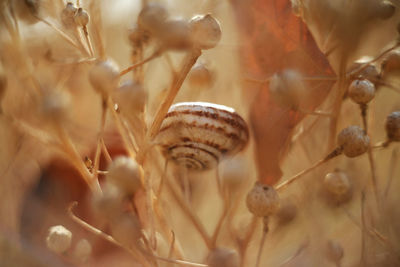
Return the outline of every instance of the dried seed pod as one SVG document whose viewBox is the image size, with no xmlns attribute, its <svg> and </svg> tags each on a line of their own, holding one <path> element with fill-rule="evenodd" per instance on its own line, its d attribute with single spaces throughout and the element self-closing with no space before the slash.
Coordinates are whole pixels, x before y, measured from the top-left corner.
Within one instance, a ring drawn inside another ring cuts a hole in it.
<svg viewBox="0 0 400 267">
<path fill-rule="evenodd" d="M 392 51 L 386 55 L 382 62 L 381 69 L 382 67 L 382 74 L 385 75 L 392 72 L 400 70 L 400 52 L 398 51 Z"/>
<path fill-rule="evenodd" d="M 240 263 L 238 253 L 234 250 L 226 248 L 216 248 L 211 251 L 210 252 L 208 256 L 206 261 L 208 266 L 211 267 L 239 267 Z"/>
<path fill-rule="evenodd" d="M 346 195 L 350 190 L 351 188 L 351 183 L 349 178 L 345 172 L 338 170 L 334 170 L 336 171 L 327 174 L 324 179 L 324 185 L 327 191 L 335 195 L 340 196 Z"/>
<path fill-rule="evenodd" d="M 79 8 L 75 14 L 74 18 L 75 24 L 79 26 L 84 27 L 89 23 L 89 16 L 87 12 L 81 8 Z"/>
<path fill-rule="evenodd" d="M 68 92 L 63 90 L 51 90 L 53 91 L 46 92 L 43 96 L 41 105 L 40 109 L 42 116 L 49 122 L 54 123 L 59 123 L 66 120 L 69 116 L 70 107 L 71 105 L 71 101 L 70 96 Z"/>
<path fill-rule="evenodd" d="M 348 157 L 356 157 L 366 152 L 369 148 L 370 140 L 368 136 L 362 128 L 358 126 L 349 126 L 341 131 L 338 136 L 338 145 L 343 149 L 343 153 Z"/>
<path fill-rule="evenodd" d="M 119 79 L 120 78 L 119 73 L 119 68 L 115 62 L 109 59 L 103 61 L 99 61 L 93 66 L 89 72 L 89 80 L 92 86 L 96 91 L 105 96 L 112 92 L 112 91 L 118 87 Z"/>
<path fill-rule="evenodd" d="M 391 2 L 387 0 L 383 0 L 385 1 L 380 2 L 377 9 L 376 10 L 376 15 L 381 19 L 385 20 L 390 18 L 393 17 L 394 13 L 395 13 L 396 9 L 395 5 Z"/>
<path fill-rule="evenodd" d="M 62 253 L 68 250 L 70 247 L 72 239 L 72 233 L 62 225 L 56 225 L 58 226 L 53 226 L 49 228 L 48 234 L 46 238 L 46 242 L 47 248 L 54 252 L 58 253 Z"/>
<path fill-rule="evenodd" d="M 75 259 L 81 263 L 85 263 L 88 259 L 90 256 L 92 252 L 92 246 L 88 240 L 86 239 L 82 239 L 78 241 L 74 249 L 73 254 Z"/>
<path fill-rule="evenodd" d="M 340 263 L 344 255 L 344 251 L 343 248 L 340 243 L 330 240 L 327 243 L 326 252 L 326 256 L 328 260 L 334 263 Z"/>
<path fill-rule="evenodd" d="M 125 115 L 129 117 L 131 115 L 136 115 L 143 112 L 144 110 L 147 98 L 147 94 L 142 85 L 138 83 L 131 81 L 127 81 L 120 86 L 114 93 L 114 98 L 121 110 Z"/>
<path fill-rule="evenodd" d="M 206 15 L 199 15 L 195 16 L 189 21 L 190 33 L 192 42 L 194 46 L 202 50 L 214 48 L 219 42 L 221 38 L 222 33 L 221 29 L 220 24 L 212 15 L 208 14 Z"/>
<path fill-rule="evenodd" d="M 62 9 L 61 16 L 60 14 L 62 24 L 67 28 L 69 28 L 75 26 L 76 26 L 75 21 L 75 15 L 77 11 L 77 9 L 73 3 L 69 2 L 68 2 L 63 10 Z"/>
<path fill-rule="evenodd" d="M 106 177 L 107 181 L 115 185 L 119 188 L 120 192 L 126 195 L 133 195 L 141 186 L 141 173 L 140 168 L 136 162 L 129 157 L 121 156 L 113 160 L 113 161 L 108 168 L 108 173 L 107 171 Z"/>
<path fill-rule="evenodd" d="M 156 36 L 160 43 L 163 49 L 170 50 L 184 50 L 190 48 L 192 45 L 190 41 L 189 29 L 189 25 L 187 21 L 179 18 L 174 18 L 176 19 L 171 19 L 164 22 L 164 23 L 158 32 Z"/>
<path fill-rule="evenodd" d="M 188 76 L 188 81 L 191 86 L 198 88 L 209 88 L 213 85 L 215 80 L 215 76 L 213 72 L 204 64 L 200 63 L 196 63 L 192 68 Z"/>
<path fill-rule="evenodd" d="M 141 224 L 138 218 L 135 214 L 128 212 L 124 212 L 126 213 L 121 213 L 110 219 L 110 222 L 109 220 L 112 235 L 117 241 L 127 247 L 131 247 L 137 245 L 138 240 L 142 237 L 142 229 Z"/>
<path fill-rule="evenodd" d="M 374 98 L 375 94 L 375 85 L 371 82 L 369 80 L 363 79 L 357 79 L 353 81 L 352 82 L 348 90 L 348 94 L 349 96 L 355 103 L 360 104 L 366 104 L 372 100 Z"/>
<path fill-rule="evenodd" d="M 111 221 L 110 220 L 115 217 L 121 212 L 122 208 L 123 195 L 120 190 L 116 185 L 109 183 L 104 183 L 106 184 L 102 187 L 103 193 L 102 195 L 93 194 L 92 197 L 91 202 L 94 213 L 97 217 L 97 219 L 105 222 Z"/>
<path fill-rule="evenodd" d="M 305 86 L 302 75 L 298 72 L 294 70 L 288 69 L 280 73 L 274 74 L 271 79 L 269 84 L 269 88 L 272 97 L 276 102 L 284 107 L 286 107 L 294 109 L 298 109 L 303 101 L 307 95 L 307 90 L 306 92 Z"/>
<path fill-rule="evenodd" d="M 223 156 L 230 156 L 242 150 L 247 144 L 249 136 L 247 124 L 233 109 L 222 105 L 202 102 L 183 102 L 171 106 L 162 124 L 159 132 L 157 136 L 157 141 L 163 149 L 165 156 L 180 165 L 193 170 L 206 170 L 215 167 Z"/>
<path fill-rule="evenodd" d="M 162 28 L 162 26 L 166 21 L 169 15 L 167 10 L 161 3 L 155 2 L 151 2 L 146 4 L 140 12 L 138 16 L 138 21 L 137 19 L 138 27 L 140 28 L 151 33 L 152 34 L 160 32 Z"/>
<path fill-rule="evenodd" d="M 385 125 L 387 137 L 389 141 L 400 141 L 400 111 L 394 111 L 387 116 Z"/>
<path fill-rule="evenodd" d="M 254 186 L 251 190 L 247 195 L 246 200 L 247 207 L 251 213 L 255 215 L 255 216 L 264 217 L 270 216 L 278 211 L 280 204 L 280 200 L 278 194 L 273 187 L 256 182 Z"/>
</svg>

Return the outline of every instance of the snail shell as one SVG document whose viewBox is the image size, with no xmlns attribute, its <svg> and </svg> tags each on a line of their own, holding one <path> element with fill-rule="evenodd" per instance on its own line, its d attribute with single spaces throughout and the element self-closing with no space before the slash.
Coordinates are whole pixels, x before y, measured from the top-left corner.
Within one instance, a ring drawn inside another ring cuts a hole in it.
<svg viewBox="0 0 400 267">
<path fill-rule="evenodd" d="M 241 150 L 246 146 L 249 136 L 248 128 L 246 123 L 232 108 L 221 105 L 203 102 L 183 102 L 171 106 L 162 124 L 156 140 L 161 146 L 166 157 L 181 166 L 194 170 L 206 170 L 215 167 L 223 156 L 233 155 Z"/>
</svg>

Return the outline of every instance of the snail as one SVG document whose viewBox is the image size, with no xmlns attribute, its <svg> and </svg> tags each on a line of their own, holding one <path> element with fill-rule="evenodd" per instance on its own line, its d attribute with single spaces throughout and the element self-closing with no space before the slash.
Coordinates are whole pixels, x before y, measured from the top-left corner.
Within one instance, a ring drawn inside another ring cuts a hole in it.
<svg viewBox="0 0 400 267">
<path fill-rule="evenodd" d="M 231 108 L 226 106 L 203 102 L 182 102 L 171 106 L 162 124 L 159 132 L 156 141 L 161 147 L 166 158 L 180 165 L 192 170 L 207 170 L 215 167 L 223 156 L 231 156 L 242 150 L 248 142 L 249 136 L 249 132 L 246 122 Z"/>
</svg>

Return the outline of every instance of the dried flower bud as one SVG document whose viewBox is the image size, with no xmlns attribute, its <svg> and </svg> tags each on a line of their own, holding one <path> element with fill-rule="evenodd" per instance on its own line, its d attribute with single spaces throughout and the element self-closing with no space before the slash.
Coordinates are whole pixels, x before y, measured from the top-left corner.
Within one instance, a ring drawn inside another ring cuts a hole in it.
<svg viewBox="0 0 400 267">
<path fill-rule="evenodd" d="M 115 100 L 118 105 L 123 113 L 127 116 L 136 115 L 143 112 L 144 110 L 147 98 L 147 94 L 142 85 L 138 83 L 131 81 L 127 81 L 120 86 L 116 91 L 114 95 L 115 96 Z"/>
<path fill-rule="evenodd" d="M 138 27 L 153 34 L 159 32 L 167 19 L 169 15 L 167 10 L 161 3 L 153 2 L 152 2 L 145 5 L 139 14 L 138 17 L 137 24 L 138 22 Z"/>
<path fill-rule="evenodd" d="M 302 76 L 298 71 L 287 69 L 281 73 L 277 73 L 273 75 L 270 81 L 269 85 L 269 89 L 272 97 L 276 102 L 284 107 L 289 107 L 297 110 L 307 94 L 303 81 Z"/>
<path fill-rule="evenodd" d="M 391 18 L 394 14 L 396 10 L 396 8 L 390 1 L 386 0 L 380 2 L 377 9 L 376 10 L 377 13 L 376 13 L 379 18 L 385 20 Z"/>
<path fill-rule="evenodd" d="M 348 92 L 349 97 L 356 103 L 359 104 L 366 104 L 372 100 L 374 98 L 375 94 L 375 85 L 371 82 L 369 80 L 363 79 L 355 79 L 350 85 Z"/>
<path fill-rule="evenodd" d="M 205 15 L 199 15 L 195 16 L 189 21 L 189 25 L 191 34 L 191 39 L 194 46 L 204 50 L 214 48 L 219 42 L 221 38 L 222 33 L 221 29 L 220 24 L 212 15 L 209 14 Z"/>
<path fill-rule="evenodd" d="M 89 80 L 93 88 L 97 91 L 104 96 L 109 94 L 118 87 L 119 79 L 119 68 L 115 62 L 109 59 L 103 61 L 99 61 L 93 66 L 89 72 Z"/>
<path fill-rule="evenodd" d="M 338 170 L 334 170 L 336 171 L 327 174 L 324 179 L 324 185 L 327 191 L 335 195 L 339 196 L 346 195 L 349 191 L 351 188 L 351 183 L 349 178 L 345 172 Z"/>
<path fill-rule="evenodd" d="M 256 182 L 254 186 L 251 191 L 247 194 L 246 203 L 249 210 L 252 213 L 256 216 L 263 217 L 269 216 L 275 213 L 279 208 L 280 202 L 279 197 L 277 193 L 273 187 Z"/>
<path fill-rule="evenodd" d="M 349 126 L 341 131 L 338 136 L 338 145 L 343 149 L 343 153 L 348 157 L 356 157 L 366 152 L 369 148 L 370 140 L 368 136 L 362 128 L 358 126 Z"/>
<path fill-rule="evenodd" d="M 84 27 L 89 23 L 89 17 L 88 13 L 81 8 L 79 8 L 76 13 L 74 18 L 75 24 L 79 26 Z"/>
<path fill-rule="evenodd" d="M 398 51 L 392 51 L 386 55 L 382 62 L 382 71 L 383 75 L 385 75 L 394 71 L 396 71 L 400 70 L 400 52 Z"/>
<path fill-rule="evenodd" d="M 70 106 L 71 102 L 70 100 L 70 96 L 68 92 L 63 90 L 55 90 L 47 92 L 43 95 L 41 106 L 41 113 L 45 119 L 51 122 L 56 122 L 58 123 L 64 121 L 68 118 L 69 114 Z"/>
<path fill-rule="evenodd" d="M 340 263 L 344 255 L 344 251 L 343 248 L 340 243 L 330 240 L 327 243 L 326 251 L 326 255 L 329 261 L 333 262 L 334 263 Z"/>
<path fill-rule="evenodd" d="M 74 249 L 73 254 L 75 259 L 81 263 L 85 263 L 88 259 L 90 256 L 92 252 L 92 246 L 88 240 L 86 239 L 82 239 L 78 241 Z"/>
<path fill-rule="evenodd" d="M 72 233 L 62 225 L 56 225 L 58 226 L 53 226 L 49 228 L 49 231 L 47 236 L 46 239 L 47 248 L 54 252 L 58 253 L 62 253 L 68 250 L 70 247 L 72 239 Z"/>
<path fill-rule="evenodd" d="M 189 71 L 188 80 L 190 85 L 197 88 L 209 88 L 213 85 L 215 80 L 215 76 L 213 72 L 204 64 L 200 63 L 196 63 L 192 68 L 190 72 Z"/>
<path fill-rule="evenodd" d="M 157 33 L 157 37 L 161 44 L 160 44 L 164 49 L 171 50 L 184 50 L 190 48 L 192 44 L 191 44 L 189 36 L 189 26 L 187 21 L 183 19 L 175 18 L 176 19 L 167 20 L 163 25 L 160 32 Z"/>
<path fill-rule="evenodd" d="M 106 176 L 107 181 L 117 186 L 121 192 L 125 194 L 130 195 L 134 194 L 141 186 L 141 172 L 139 167 L 137 163 L 132 159 L 128 157 L 121 156 L 113 160 L 113 161 L 109 167 Z"/>
<path fill-rule="evenodd" d="M 69 2 L 68 2 L 63 10 L 62 9 L 61 16 L 60 14 L 62 24 L 67 28 L 69 28 L 75 26 L 75 20 L 74 18 L 77 11 L 77 9 L 73 3 Z"/>
<path fill-rule="evenodd" d="M 211 251 L 207 258 L 207 265 L 210 267 L 239 267 L 240 263 L 238 253 L 234 250 L 226 248 L 216 248 Z"/>
<path fill-rule="evenodd" d="M 400 141 L 400 111 L 396 111 L 394 112 L 393 112 L 387 116 L 386 121 L 385 128 L 386 126 L 386 132 L 388 140 L 393 141 Z"/>
</svg>

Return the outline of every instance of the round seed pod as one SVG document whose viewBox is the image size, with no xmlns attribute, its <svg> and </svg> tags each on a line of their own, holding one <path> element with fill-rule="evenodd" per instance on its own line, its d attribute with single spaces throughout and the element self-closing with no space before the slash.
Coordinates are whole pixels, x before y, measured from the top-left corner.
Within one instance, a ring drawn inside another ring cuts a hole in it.
<svg viewBox="0 0 400 267">
<path fill-rule="evenodd" d="M 327 243 L 326 252 L 326 256 L 328 260 L 334 263 L 339 263 L 342 259 L 344 255 L 344 252 L 343 248 L 340 243 L 330 240 Z"/>
<path fill-rule="evenodd" d="M 156 35 L 163 49 L 170 50 L 184 50 L 190 48 L 192 45 L 190 41 L 189 29 L 189 25 L 187 21 L 183 19 L 179 18 L 171 19 L 164 22 L 164 23 Z"/>
<path fill-rule="evenodd" d="M 106 177 L 107 181 L 115 185 L 119 189 L 121 193 L 128 195 L 133 195 L 141 186 L 141 173 L 139 165 L 132 159 L 129 157 L 121 156 L 113 160 L 113 161 L 108 168 L 108 173 L 107 171 Z"/>
<path fill-rule="evenodd" d="M 134 115 L 144 112 L 146 102 L 147 98 L 147 94 L 142 85 L 138 83 L 131 81 L 127 81 L 122 84 L 114 93 L 114 99 L 123 113 L 127 116 Z"/>
<path fill-rule="evenodd" d="M 281 106 L 290 108 L 294 109 L 298 109 L 305 98 L 307 94 L 303 80 L 302 74 L 294 70 L 288 69 L 280 73 L 275 73 L 272 77 L 269 83 L 269 89 L 271 93 L 272 98 Z"/>
<path fill-rule="evenodd" d="M 73 3 L 72 2 L 68 2 L 65 7 L 62 11 L 60 16 L 62 24 L 67 28 L 69 28 L 75 26 L 76 26 L 75 21 L 75 15 L 77 11 L 77 9 Z"/>
<path fill-rule="evenodd" d="M 156 140 L 159 145 L 161 146 L 166 157 L 179 165 L 186 168 L 199 171 L 214 168 L 223 156 L 231 156 L 244 149 L 248 141 L 249 135 L 247 124 L 232 108 L 216 104 L 201 102 L 183 102 L 171 106 L 162 124 Z"/>
<path fill-rule="evenodd" d="M 387 137 L 389 141 L 400 141 L 400 111 L 394 111 L 387 116 L 385 125 Z"/>
<path fill-rule="evenodd" d="M 74 18 L 75 24 L 79 26 L 84 27 L 89 23 L 89 16 L 87 12 L 81 8 L 79 8 L 75 14 Z"/>
<path fill-rule="evenodd" d="M 396 10 L 396 8 L 394 4 L 387 0 L 383 0 L 385 1 L 380 2 L 377 9 L 376 10 L 377 13 L 376 13 L 379 18 L 385 20 L 390 18 L 393 17 L 394 14 Z"/>
<path fill-rule="evenodd" d="M 207 258 L 206 262 L 209 267 L 239 267 L 240 263 L 238 253 L 234 250 L 226 248 L 216 248 L 211 251 L 210 252 Z"/>
<path fill-rule="evenodd" d="M 105 96 L 112 92 L 112 91 L 118 87 L 119 79 L 119 68 L 115 62 L 109 59 L 103 61 L 99 61 L 93 65 L 89 72 L 89 80 L 92 86 L 96 91 Z"/>
<path fill-rule="evenodd" d="M 138 16 L 138 20 L 137 21 L 138 27 L 153 34 L 157 33 L 161 31 L 163 25 L 167 19 L 169 15 L 167 10 L 163 4 L 156 2 L 151 2 L 146 4 L 140 12 Z"/>
<path fill-rule="evenodd" d="M 346 195 L 350 190 L 351 188 L 351 183 L 349 178 L 345 172 L 338 170 L 334 170 L 336 171 L 327 174 L 324 179 L 324 185 L 326 190 L 331 193 L 338 196 Z"/>
<path fill-rule="evenodd" d="M 58 226 L 53 226 L 49 228 L 48 234 L 46 238 L 46 242 L 47 248 L 54 252 L 58 253 L 62 253 L 66 251 L 70 248 L 72 239 L 72 233 L 62 225 L 56 225 Z"/>
<path fill-rule="evenodd" d="M 94 213 L 97 217 L 95 218 L 102 221 L 107 222 L 118 215 L 122 210 L 123 194 L 117 186 L 111 183 L 104 183 L 106 184 L 102 187 L 103 193 L 102 195 L 92 195 L 91 203 L 93 208 Z"/>
<path fill-rule="evenodd" d="M 85 263 L 88 259 L 90 256 L 92 252 L 92 246 L 88 240 L 86 239 L 82 239 L 78 241 L 74 249 L 73 254 L 75 259 L 81 263 Z"/>
<path fill-rule="evenodd" d="M 190 72 L 189 71 L 188 80 L 189 84 L 193 87 L 200 88 L 211 88 L 215 81 L 215 76 L 213 72 L 204 64 L 200 63 L 196 63 L 192 68 Z"/>
<path fill-rule="evenodd" d="M 71 105 L 71 101 L 70 96 L 68 92 L 63 90 L 51 90 L 53 91 L 46 92 L 43 96 L 41 106 L 41 113 L 44 118 L 49 122 L 53 122 L 58 123 L 64 121 L 69 117 L 70 113 L 69 113 Z"/>
<path fill-rule="evenodd" d="M 368 151 L 370 142 L 370 140 L 368 136 L 362 128 L 358 126 L 349 126 L 341 131 L 338 136 L 338 145 L 343 149 L 343 153 L 348 157 L 356 157 Z"/>
<path fill-rule="evenodd" d="M 214 48 L 219 42 L 221 38 L 222 33 L 221 29 L 220 24 L 212 15 L 208 14 L 206 15 L 198 15 L 193 17 L 189 22 L 190 31 L 192 43 L 193 43 L 195 47 L 199 48 L 204 50 Z"/>
<path fill-rule="evenodd" d="M 348 94 L 349 96 L 355 103 L 360 104 L 366 104 L 372 100 L 374 98 L 375 94 L 375 85 L 371 82 L 369 80 L 363 79 L 357 79 L 353 81 L 352 82 L 348 90 Z"/>
<path fill-rule="evenodd" d="M 124 212 L 126 213 L 121 213 L 114 217 L 109 220 L 112 235 L 115 239 L 122 244 L 127 247 L 131 247 L 137 245 L 138 240 L 142 237 L 142 229 L 141 224 L 138 218 L 135 214 L 128 212 Z"/>
<path fill-rule="evenodd" d="M 273 187 L 256 182 L 254 186 L 251 190 L 247 195 L 246 200 L 247 207 L 252 214 L 259 217 L 266 217 L 271 215 L 277 212 L 279 208 L 280 204 L 280 200 L 278 194 Z"/>
<path fill-rule="evenodd" d="M 385 75 L 394 71 L 396 71 L 400 70 L 400 51 L 392 51 L 386 55 L 382 62 L 382 71 L 383 75 Z"/>
</svg>

